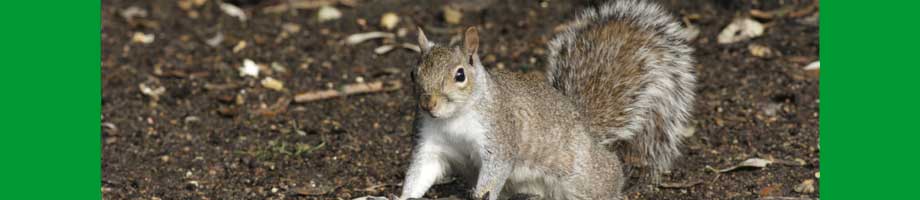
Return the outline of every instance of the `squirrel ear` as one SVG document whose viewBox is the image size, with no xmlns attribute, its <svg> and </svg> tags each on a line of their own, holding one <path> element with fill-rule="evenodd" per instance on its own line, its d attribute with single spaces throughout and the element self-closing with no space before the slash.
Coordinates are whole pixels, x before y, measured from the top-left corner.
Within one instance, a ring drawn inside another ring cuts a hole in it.
<svg viewBox="0 0 920 200">
<path fill-rule="evenodd" d="M 466 30 L 465 35 L 464 44 L 464 48 L 467 54 L 472 55 L 476 53 L 478 49 L 479 40 L 478 31 L 476 27 L 470 27 Z"/>
<path fill-rule="evenodd" d="M 425 35 L 424 32 L 421 27 L 418 27 L 418 44 L 422 53 L 427 52 L 435 45 L 429 41 Z"/>
</svg>

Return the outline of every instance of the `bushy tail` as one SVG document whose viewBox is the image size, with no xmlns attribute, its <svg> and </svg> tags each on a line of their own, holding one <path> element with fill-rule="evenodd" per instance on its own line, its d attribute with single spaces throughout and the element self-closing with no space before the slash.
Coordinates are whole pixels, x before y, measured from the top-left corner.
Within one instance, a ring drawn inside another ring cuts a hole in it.
<svg viewBox="0 0 920 200">
<path fill-rule="evenodd" d="M 547 71 L 548 82 L 574 100 L 589 120 L 592 134 L 603 144 L 623 141 L 616 151 L 625 155 L 624 160 L 632 157 L 654 168 L 656 173 L 668 169 L 673 159 L 680 155 L 678 147 L 689 118 L 694 96 L 694 87 L 696 80 L 693 67 L 692 48 L 688 46 L 683 28 L 669 13 L 656 4 L 633 0 L 623 0 L 606 3 L 596 9 L 588 9 L 550 42 Z"/>
</svg>

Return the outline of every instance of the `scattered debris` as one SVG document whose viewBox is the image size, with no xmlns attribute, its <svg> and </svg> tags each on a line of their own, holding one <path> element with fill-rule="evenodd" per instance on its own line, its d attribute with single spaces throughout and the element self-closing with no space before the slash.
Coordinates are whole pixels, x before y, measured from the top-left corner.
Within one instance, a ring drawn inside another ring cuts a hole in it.
<svg viewBox="0 0 920 200">
<path fill-rule="evenodd" d="M 322 22 L 339 19 L 342 15 L 342 14 L 339 10 L 334 7 L 330 6 L 326 5 L 328 6 L 322 6 L 319 10 L 317 14 L 317 19 L 321 22 Z"/>
<path fill-rule="evenodd" d="M 225 84 L 219 84 L 205 83 L 204 87 L 206 90 L 213 91 L 218 91 L 231 89 L 235 89 L 240 87 L 239 85 L 231 83 Z"/>
<path fill-rule="evenodd" d="M 148 16 L 148 12 L 145 10 L 135 6 L 132 6 L 125 9 L 120 12 L 121 17 L 125 19 L 127 21 L 131 21 L 135 20 L 133 19 L 138 17 L 143 18 Z"/>
<path fill-rule="evenodd" d="M 688 188 L 700 184 L 704 182 L 702 181 L 697 180 L 699 181 L 694 181 L 683 183 L 665 183 L 663 182 L 659 184 L 659 187 L 664 188 L 671 189 Z"/>
<path fill-rule="evenodd" d="M 379 38 L 386 38 L 391 39 L 396 37 L 393 33 L 381 32 L 367 32 L 365 33 L 359 33 L 351 35 L 345 39 L 345 43 L 349 45 L 352 45 L 359 44 L 368 40 Z"/>
<path fill-rule="evenodd" d="M 108 122 L 104 122 L 100 124 L 109 131 L 106 132 L 113 135 L 115 134 L 113 133 L 117 133 L 119 129 L 117 127 L 114 123 Z"/>
<path fill-rule="evenodd" d="M 241 9 L 235 5 L 223 2 L 219 2 L 219 6 L 222 11 L 226 14 L 237 18 L 242 22 L 245 22 L 247 19 L 246 13 Z"/>
<path fill-rule="evenodd" d="M 807 16 L 817 11 L 818 7 L 818 2 L 814 2 L 802 8 L 788 13 L 788 16 L 791 17 L 795 18 Z"/>
<path fill-rule="evenodd" d="M 308 92 L 299 94 L 295 96 L 295 102 L 300 103 L 332 98 L 356 94 L 393 91 L 401 88 L 401 83 L 396 80 L 384 82 L 378 81 L 367 83 L 358 83 L 345 85 L 339 90 L 334 89 Z"/>
<path fill-rule="evenodd" d="M 794 191 L 800 193 L 814 193 L 815 191 L 814 183 L 814 179 L 805 179 L 801 184 L 797 185 L 794 187 Z"/>
<path fill-rule="evenodd" d="M 707 169 L 709 169 L 718 173 L 722 173 L 737 170 L 735 169 L 752 168 L 763 168 L 772 163 L 772 162 L 773 161 L 764 159 L 756 158 L 752 158 L 746 160 L 735 166 L 730 167 L 723 169 L 715 169 L 711 167 L 707 166 Z"/>
<path fill-rule="evenodd" d="M 803 68 L 805 70 L 819 70 L 820 66 L 820 62 L 819 61 L 815 61 L 810 63 Z"/>
<path fill-rule="evenodd" d="M 325 186 L 321 186 L 318 185 L 314 186 L 308 186 L 297 188 L 293 190 L 297 194 L 305 196 L 322 195 L 329 193 L 336 189 L 335 187 Z"/>
<path fill-rule="evenodd" d="M 301 30 L 301 26 L 297 24 L 291 23 L 285 23 L 283 24 L 282 25 L 282 29 L 284 32 L 291 33 L 296 33 L 300 31 Z"/>
<path fill-rule="evenodd" d="M 284 91 L 283 82 L 280 81 L 270 77 L 267 77 L 261 81 L 262 86 L 270 89 L 278 91 Z"/>
<path fill-rule="evenodd" d="M 454 8 L 450 6 L 444 6 L 443 8 L 442 6 L 443 16 L 444 20 L 449 24 L 458 24 L 462 21 L 463 14 L 461 11 Z"/>
<path fill-rule="evenodd" d="M 220 116 L 231 118 L 239 114 L 239 109 L 235 107 L 222 107 L 217 110 L 217 111 Z"/>
<path fill-rule="evenodd" d="M 761 197 L 765 197 L 776 196 L 781 195 L 782 191 L 783 184 L 779 183 L 775 184 L 771 184 L 768 186 L 761 189 L 758 194 Z"/>
<path fill-rule="evenodd" d="M 164 94 L 166 90 L 166 88 L 162 86 L 152 87 L 144 83 L 140 83 L 139 86 L 141 93 L 150 97 L 153 101 L 157 101 L 159 99 L 160 95 Z"/>
<path fill-rule="evenodd" d="M 192 7 L 192 1 L 190 0 L 178 0 L 176 1 L 179 8 L 186 11 L 191 9 Z"/>
<path fill-rule="evenodd" d="M 268 107 L 262 108 L 256 112 L 264 117 L 273 117 L 285 112 L 286 112 L 291 100 L 290 98 L 286 96 L 281 96 L 283 97 L 278 98 L 275 103 Z"/>
<path fill-rule="evenodd" d="M 361 197 L 353 199 L 351 200 L 387 200 L 389 199 L 385 197 L 371 196 L 363 196 L 365 197 Z"/>
<path fill-rule="evenodd" d="M 806 74 L 813 78 L 814 78 L 820 77 L 820 63 L 819 61 L 815 61 L 810 63 L 803 68 L 806 72 Z"/>
<path fill-rule="evenodd" d="M 132 41 L 133 43 L 148 44 L 152 43 L 154 41 L 155 37 L 153 34 L 147 34 L 140 32 L 135 32 L 132 37 Z"/>
<path fill-rule="evenodd" d="M 749 52 L 750 51 L 751 55 L 756 56 L 754 57 L 769 58 L 774 56 L 777 54 L 772 49 L 766 46 L 758 44 L 749 44 L 748 47 Z"/>
<path fill-rule="evenodd" d="M 739 18 L 734 20 L 727 26 L 723 30 L 717 37 L 717 42 L 721 44 L 726 44 L 733 43 L 750 39 L 762 35 L 764 31 L 764 27 L 761 23 L 749 18 Z"/>
<path fill-rule="evenodd" d="M 381 26 L 387 29 L 387 30 L 391 30 L 396 27 L 400 20 L 399 16 L 397 14 L 392 12 L 389 12 L 384 14 L 381 18 Z"/>
<path fill-rule="evenodd" d="M 374 49 L 374 52 L 377 54 L 384 54 L 389 52 L 395 48 L 395 46 L 393 45 L 385 45 L 378 47 Z"/>
<path fill-rule="evenodd" d="M 244 59 L 243 66 L 239 68 L 241 77 L 249 76 L 258 78 L 259 73 L 259 66 L 253 61 L 249 59 Z"/>
<path fill-rule="evenodd" d="M 273 70 L 280 73 L 287 73 L 287 67 L 277 62 L 272 62 L 271 65 L 272 70 Z"/>
<path fill-rule="evenodd" d="M 247 42 L 244 40 L 240 40 L 234 47 L 232 50 L 233 53 L 237 53 L 247 47 Z"/>
<path fill-rule="evenodd" d="M 787 5 L 789 6 L 784 6 L 778 9 L 770 11 L 764 11 L 757 9 L 753 9 L 749 12 L 752 17 L 760 19 L 771 19 L 784 16 L 795 8 L 791 5 Z"/>
<path fill-rule="evenodd" d="M 224 39 L 224 37 L 222 33 L 218 32 L 215 36 L 210 38 L 205 41 L 206 44 L 213 47 L 216 47 L 220 45 Z"/>
<path fill-rule="evenodd" d="M 336 3 L 340 3 L 347 6 L 354 6 L 357 2 L 351 2 L 355 0 L 286 0 L 279 4 L 266 7 L 262 9 L 262 12 L 270 14 L 274 14 L 281 13 L 287 11 L 291 11 L 297 9 L 312 9 L 319 8 L 325 6 L 330 6 Z"/>
<path fill-rule="evenodd" d="M 190 123 L 197 122 L 201 121 L 201 118 L 196 116 L 188 116 L 184 118 L 184 122 L 186 123 Z"/>
<path fill-rule="evenodd" d="M 384 45 L 374 49 L 375 54 L 385 54 L 391 51 L 397 47 L 396 45 Z M 398 46 L 400 47 L 417 52 L 420 52 L 420 48 L 418 45 L 407 43 L 403 43 Z"/>
</svg>

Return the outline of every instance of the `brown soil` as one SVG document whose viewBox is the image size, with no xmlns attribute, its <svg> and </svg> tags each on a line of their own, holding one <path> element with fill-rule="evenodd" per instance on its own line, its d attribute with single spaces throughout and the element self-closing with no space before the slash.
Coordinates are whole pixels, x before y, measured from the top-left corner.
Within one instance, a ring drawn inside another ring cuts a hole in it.
<svg viewBox="0 0 920 200">
<path fill-rule="evenodd" d="M 449 25 L 442 17 L 443 1 L 358 0 L 354 5 L 336 5 L 343 17 L 334 21 L 317 22 L 315 8 L 274 14 L 263 13 L 261 9 L 285 1 L 277 0 L 253 1 L 231 1 L 248 13 L 246 23 L 223 13 L 214 0 L 186 10 L 173 1 L 108 0 L 102 2 L 103 172 L 102 185 L 104 199 L 346 199 L 370 195 L 398 194 L 414 139 L 412 129 L 415 101 L 408 86 L 399 90 L 303 103 L 287 103 L 297 93 L 342 86 L 362 79 L 366 82 L 396 80 L 409 85 L 409 71 L 418 54 L 400 48 L 382 56 L 372 51 L 381 44 L 415 42 L 415 26 L 425 27 L 432 40 L 446 42 L 466 26 L 479 25 L 481 33 L 481 51 L 489 68 L 499 66 L 518 71 L 540 70 L 544 63 L 545 46 L 556 27 L 572 17 L 581 9 L 602 1 L 497 1 L 478 11 L 466 9 L 461 24 Z M 631 184 L 627 191 L 630 199 L 754 199 L 771 196 L 818 198 L 819 192 L 799 193 L 794 188 L 807 179 L 815 179 L 819 170 L 818 123 L 818 77 L 801 68 L 818 57 L 818 25 L 807 18 L 817 16 L 817 11 L 808 11 L 811 1 L 672 1 L 661 1 L 679 17 L 686 17 L 701 29 L 700 35 L 693 43 L 698 61 L 699 83 L 695 117 L 695 134 L 685 142 L 684 155 L 663 179 L 664 183 L 700 183 L 676 188 L 652 187 L 642 183 Z M 770 11 L 786 8 L 791 12 L 772 19 L 758 19 L 767 26 L 764 36 L 732 44 L 716 44 L 715 37 L 735 16 L 747 16 L 751 9 Z M 350 34 L 380 30 L 380 15 L 395 11 L 401 18 L 398 28 L 409 30 L 407 35 L 388 40 L 374 40 L 352 46 L 339 42 Z M 706 168 L 726 168 L 749 158 L 771 158 L 777 161 L 763 169 L 747 169 L 717 174 Z M 466 197 L 469 188 L 459 181 L 437 186 L 427 194 L 431 197 Z M 240 78 L 238 69 L 247 58 L 267 67 L 258 78 Z M 765 58 L 752 56 L 748 44 L 759 44 L 773 49 L 777 55 Z M 147 11 L 149 15 L 128 21 L 119 13 L 132 5 Z M 266 75 L 285 82 L 281 92 L 263 87 L 260 82 Z M 141 93 L 139 84 L 167 89 L 157 100 Z M 131 43 L 135 31 L 156 35 L 151 44 Z M 225 39 L 214 48 L 205 42 L 220 32 Z M 299 24 L 300 32 L 283 33 L 283 23 Z M 241 39 L 248 45 L 237 53 L 232 50 Z M 271 70 L 272 62 L 285 66 L 286 72 Z"/>
</svg>

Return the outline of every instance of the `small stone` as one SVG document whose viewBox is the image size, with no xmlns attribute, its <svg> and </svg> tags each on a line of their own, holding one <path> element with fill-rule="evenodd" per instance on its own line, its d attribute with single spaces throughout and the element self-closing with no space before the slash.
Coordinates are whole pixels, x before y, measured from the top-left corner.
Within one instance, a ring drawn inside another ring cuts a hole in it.
<svg viewBox="0 0 920 200">
<path fill-rule="evenodd" d="M 391 30 L 396 27 L 400 20 L 399 16 L 396 13 L 390 12 L 384 14 L 381 18 L 381 26 L 387 29 L 387 30 Z"/>
<path fill-rule="evenodd" d="M 254 77 L 258 77 L 259 73 L 259 66 L 253 61 L 249 59 L 245 59 L 243 63 L 243 66 L 239 68 L 241 77 L 249 76 Z"/>
<path fill-rule="evenodd" d="M 201 120 L 200 117 L 194 116 L 188 116 L 184 119 L 185 123 L 199 122 Z"/>
<path fill-rule="evenodd" d="M 280 81 L 272 78 L 271 77 L 267 77 L 261 81 L 262 86 L 263 86 L 270 89 L 278 91 L 284 91 L 283 82 Z"/>
<path fill-rule="evenodd" d="M 247 42 L 244 40 L 240 40 L 234 47 L 232 50 L 235 53 L 237 53 L 247 47 Z"/>
<path fill-rule="evenodd" d="M 748 44 L 748 49 L 753 56 L 757 57 L 766 58 L 772 57 L 775 55 L 774 54 L 773 50 L 766 46 L 758 44 L 750 44 L 749 46 Z"/>
<path fill-rule="evenodd" d="M 319 9 L 317 16 L 317 19 L 321 22 L 329 21 L 331 20 L 335 20 L 341 18 L 342 14 L 339 10 L 334 7 L 330 6 L 324 6 Z"/>
<path fill-rule="evenodd" d="M 301 26 L 297 24 L 291 23 L 284 23 L 282 26 L 282 30 L 285 32 L 292 33 L 296 33 L 300 31 L 301 30 Z"/>
<path fill-rule="evenodd" d="M 135 32 L 132 37 L 132 41 L 133 43 L 148 44 L 152 43 L 155 39 L 155 36 L 152 34 L 147 34 L 140 32 Z"/>
</svg>

